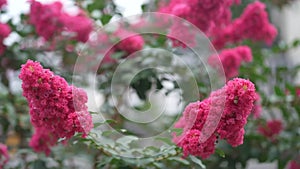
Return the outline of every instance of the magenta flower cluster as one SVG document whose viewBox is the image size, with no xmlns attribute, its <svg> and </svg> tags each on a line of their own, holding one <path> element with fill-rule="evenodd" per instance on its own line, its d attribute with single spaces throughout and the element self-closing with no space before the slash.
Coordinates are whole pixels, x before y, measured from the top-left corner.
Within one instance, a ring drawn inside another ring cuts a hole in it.
<svg viewBox="0 0 300 169">
<path fill-rule="evenodd" d="M 252 110 L 253 104 L 256 99 L 255 88 L 254 84 L 248 80 L 237 78 L 234 79 L 229 81 L 224 87 L 211 93 L 210 97 L 200 102 L 191 103 L 184 109 L 183 115 L 175 125 L 174 128 L 183 128 L 183 133 L 179 136 L 174 136 L 173 140 L 178 146 L 183 148 L 184 156 L 192 155 L 200 157 L 204 159 L 209 157 L 215 150 L 215 144 L 218 139 L 223 139 L 233 146 L 242 145 L 245 131 L 243 127 L 247 124 L 247 119 Z"/>
<path fill-rule="evenodd" d="M 8 36 L 11 32 L 11 31 L 10 27 L 6 24 L 0 23 L 0 54 L 1 56 L 4 52 L 6 48 L 7 47 L 3 44 L 3 40 L 7 37 L 8 37 Z"/>
<path fill-rule="evenodd" d="M 8 37 L 11 32 L 11 30 L 9 26 L 10 25 L 8 25 L 4 23 L 0 23 L 0 55 L 2 55 L 6 49 L 6 47 L 3 43 L 4 39 Z M 2 8 L 2 7 L 7 4 L 7 0 L 0 0 L 0 12 Z"/>
<path fill-rule="evenodd" d="M 196 26 L 205 33 L 208 37 L 212 38 L 214 46 L 218 49 L 223 48 L 226 44 L 231 43 L 235 44 L 245 39 L 249 39 L 255 41 L 263 41 L 268 44 L 272 43 L 277 35 L 277 31 L 275 27 L 269 22 L 268 14 L 265 9 L 266 8 L 264 3 L 256 1 L 248 5 L 245 9 L 241 16 L 233 20 L 231 12 L 230 7 L 235 4 L 239 4 L 241 2 L 237 0 L 172 0 L 167 4 L 161 4 L 160 12 L 171 14 L 181 17 L 187 20 Z"/>
<path fill-rule="evenodd" d="M 266 11 L 266 7 L 264 3 L 256 1 L 247 5 L 240 17 L 233 19 L 230 7 L 234 5 L 239 5 L 241 0 L 172 0 L 168 3 L 162 2 L 159 12 L 176 15 L 192 23 L 207 35 L 207 37 L 211 39 L 214 46 L 217 50 L 221 50 L 228 46 L 237 45 L 247 39 L 254 41 L 262 41 L 270 45 L 275 39 L 277 35 L 277 30 L 269 21 L 268 13 Z M 217 66 L 223 66 L 227 79 L 229 79 L 237 76 L 242 62 L 251 62 L 252 58 L 251 53 L 251 49 L 246 47 L 241 47 L 236 50 L 234 49 L 227 49 L 220 52 L 220 59 L 223 64 Z M 169 33 L 170 38 L 174 47 L 183 46 L 181 47 L 192 46 L 195 42 L 193 32 L 187 29 L 181 24 L 174 24 Z M 247 56 L 247 58 L 242 58 L 237 50 L 241 50 L 242 48 Z M 183 35 L 178 40 L 174 39 L 173 34 Z M 184 43 L 177 40 L 185 41 Z"/>
<path fill-rule="evenodd" d="M 35 129 L 35 133 L 31 140 L 30 145 L 32 147 L 38 152 L 44 151 L 48 155 L 50 152 L 50 147 L 55 145 L 59 138 L 64 138 L 67 140 L 73 136 L 76 132 L 82 133 L 85 137 L 93 126 L 92 120 L 91 116 L 87 110 L 86 101 L 87 103 L 87 94 L 81 89 L 77 88 L 74 86 L 69 86 L 67 82 L 61 77 L 56 75 L 48 69 L 43 69 L 39 62 L 28 60 L 26 64 L 22 65 L 21 72 L 19 77 L 22 81 L 23 95 L 27 100 L 29 105 L 30 111 L 31 123 Z"/>
<path fill-rule="evenodd" d="M 62 33 L 63 31 L 76 35 L 72 38 L 82 42 L 86 42 L 89 38 L 89 35 L 93 29 L 92 20 L 85 16 L 84 12 L 80 11 L 77 15 L 73 16 L 63 11 L 62 7 L 63 7 L 62 3 L 57 1 L 50 4 L 43 4 L 34 0 L 32 0 L 30 10 L 30 23 L 34 26 L 36 31 L 38 35 L 42 36 L 45 40 L 49 40 Z"/>
<path fill-rule="evenodd" d="M 126 55 L 129 55 L 133 53 L 142 49 L 144 45 L 144 40 L 142 36 L 137 34 L 133 32 L 126 31 L 125 29 L 119 29 L 113 34 L 120 39 L 120 42 L 116 45 L 116 49 L 119 50 L 126 52 Z"/>
<path fill-rule="evenodd" d="M 222 48 L 228 43 L 237 43 L 245 39 L 249 39 L 255 41 L 263 41 L 267 44 L 271 45 L 277 35 L 277 31 L 275 27 L 270 23 L 268 18 L 268 14 L 265 9 L 265 5 L 261 2 L 257 1 L 248 5 L 240 17 L 234 20 L 223 28 L 214 29 L 212 33 L 213 41 L 214 46 L 218 49 Z"/>
<path fill-rule="evenodd" d="M 219 55 L 215 55 L 210 57 L 208 61 L 211 66 L 218 68 L 223 68 L 226 78 L 229 79 L 238 76 L 239 72 L 238 73 L 239 69 L 243 62 L 248 63 L 246 62 L 251 62 L 253 57 L 252 58 L 252 53 L 251 48 L 250 48 L 247 46 L 240 46 L 238 47 L 229 49 L 225 49 L 220 52 Z"/>
<path fill-rule="evenodd" d="M 258 128 L 258 132 L 262 135 L 273 141 L 274 141 L 275 137 L 283 130 L 283 125 L 281 120 L 273 119 L 275 120 L 266 121 L 268 122 L 264 125 L 260 125 Z"/>
<path fill-rule="evenodd" d="M 9 154 L 7 148 L 7 146 L 3 144 L 0 143 L 0 169 L 3 169 L 5 165 L 9 160 Z"/>
<path fill-rule="evenodd" d="M 300 169 L 300 164 L 299 160 L 296 161 L 297 160 L 293 160 L 291 161 L 290 161 L 288 165 L 288 169 Z M 299 159 L 299 157 L 297 158 Z"/>
<path fill-rule="evenodd" d="M 224 24 L 228 24 L 230 22 L 231 16 L 230 6 L 231 6 L 235 3 L 239 3 L 239 0 L 172 0 L 167 4 L 161 4 L 161 9 L 160 7 L 159 12 L 171 14 L 181 17 L 187 20 L 202 30 L 203 32 L 207 33 L 217 26 Z"/>
<path fill-rule="evenodd" d="M 2 7 L 3 6 L 7 4 L 7 1 L 5 0 L 0 0 L 0 10 Z"/>
<path fill-rule="evenodd" d="M 108 49 L 106 50 L 101 51 L 99 52 L 105 55 L 102 61 L 102 64 L 113 63 L 114 63 L 118 60 L 114 58 L 112 58 L 112 55 L 116 52 L 124 52 L 122 58 L 130 57 L 130 55 L 140 50 L 142 50 L 145 44 L 143 37 L 134 32 L 126 30 L 126 29 L 120 27 L 120 28 L 115 31 L 110 37 L 107 35 L 103 33 L 99 33 L 98 38 L 101 42 L 105 41 L 105 45 L 106 45 Z M 113 39 L 117 39 L 120 41 L 117 43 L 113 42 Z"/>
</svg>

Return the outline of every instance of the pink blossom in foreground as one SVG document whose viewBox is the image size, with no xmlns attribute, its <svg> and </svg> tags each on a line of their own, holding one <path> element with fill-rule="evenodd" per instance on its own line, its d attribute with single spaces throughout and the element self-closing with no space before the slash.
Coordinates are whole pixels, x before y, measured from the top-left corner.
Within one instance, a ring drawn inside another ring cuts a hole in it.
<svg viewBox="0 0 300 169">
<path fill-rule="evenodd" d="M 201 130 L 203 127 L 206 120 L 207 116 L 209 112 L 209 108 L 210 104 L 209 105 L 209 100 L 205 100 L 201 102 L 200 101 L 194 102 L 187 105 L 183 113 L 181 118 L 175 123 L 174 127 L 177 128 L 183 128 L 183 133 L 185 133 L 192 129 Z M 174 136 L 173 141 L 176 143 L 180 142 L 183 136 L 179 136 L 179 137 Z"/>
<path fill-rule="evenodd" d="M 3 44 L 3 40 L 7 37 L 8 37 L 8 36 L 11 32 L 11 31 L 10 27 L 6 24 L 0 23 L 0 54 L 1 56 L 4 52 L 6 48 L 7 47 Z"/>
<path fill-rule="evenodd" d="M 31 147 L 37 152 L 43 152 L 47 155 L 49 155 L 51 152 L 51 147 L 56 145 L 59 138 L 56 136 L 51 132 L 49 132 L 49 130 L 43 127 L 38 127 L 40 128 L 36 128 L 34 133 L 29 143 L 30 147 Z"/>
<path fill-rule="evenodd" d="M 255 87 L 253 83 L 248 80 L 240 79 L 241 78 L 236 78 L 227 82 L 225 87 L 226 93 L 226 102 L 222 116 L 219 125 L 218 133 L 221 139 L 225 139 L 227 142 L 233 146 L 237 146 L 242 144 L 245 131 L 244 130 L 244 126 L 246 125 L 248 116 L 249 116 L 253 107 L 253 104 L 256 99 Z"/>
<path fill-rule="evenodd" d="M 204 159 L 209 157 L 210 155 L 214 153 L 215 149 L 215 143 L 217 139 L 218 138 L 214 135 L 213 135 L 203 143 L 199 144 L 200 134 L 201 136 L 201 132 L 202 131 L 193 129 L 188 131 L 187 132 L 185 136 L 178 146 L 182 147 L 183 149 L 183 153 L 185 157 L 191 154 L 195 156 L 198 156 Z"/>
<path fill-rule="evenodd" d="M 215 55 L 210 57 L 208 61 L 209 64 L 214 67 L 219 68 L 219 70 L 222 71 L 220 68 L 223 68 L 226 78 L 229 79 L 238 76 L 239 72 L 239 69 L 243 62 L 251 62 L 252 60 L 252 53 L 251 48 L 250 48 L 247 46 L 241 46 L 234 48 L 230 49 L 226 49 L 222 50 L 218 57 Z"/>
<path fill-rule="evenodd" d="M 19 76 L 22 81 L 23 96 L 27 99 L 30 110 L 31 123 L 36 128 L 36 132 L 32 139 L 31 145 L 41 145 L 33 140 L 49 137 L 56 139 L 63 138 L 69 139 L 77 132 L 79 132 L 86 136 L 93 126 L 91 116 L 87 110 L 87 94 L 81 89 L 77 88 L 74 86 L 69 86 L 67 82 L 61 77 L 56 75 L 48 69 L 44 69 L 39 62 L 28 60 L 26 64 L 22 65 L 21 72 Z M 39 147 L 34 147 L 35 150 L 45 150 L 45 154 L 49 151 L 44 147 L 38 148 Z M 54 142 L 50 141 L 51 144 L 43 146 L 52 146 Z"/>
<path fill-rule="evenodd" d="M 190 103 L 185 109 L 182 116 L 174 126 L 176 128 L 183 128 L 183 132 L 181 136 L 175 136 L 174 134 L 173 140 L 178 146 L 183 148 L 184 156 L 191 154 L 203 158 L 208 158 L 214 151 L 215 147 L 215 143 L 219 136 L 220 139 L 224 139 L 233 146 L 242 145 L 245 131 L 244 132 L 244 127 L 247 123 L 247 119 L 252 110 L 253 104 L 256 99 L 255 89 L 254 84 L 247 80 L 236 78 L 227 82 L 227 83 L 224 87 L 211 93 L 210 97 L 200 102 Z"/>
<path fill-rule="evenodd" d="M 36 31 L 38 35 L 42 36 L 45 40 L 49 40 L 57 36 L 61 36 L 62 31 L 65 31 L 72 35 L 77 40 L 82 42 L 86 42 L 88 40 L 90 32 L 92 31 L 92 21 L 81 12 L 78 15 L 72 16 L 64 12 L 62 8 L 63 7 L 62 3 L 57 1 L 50 4 L 43 4 L 34 0 L 32 0 L 30 8 L 30 23 L 35 26 Z"/>
<path fill-rule="evenodd" d="M 7 148 L 7 146 L 3 144 L 0 143 L 0 169 L 3 169 L 5 165 L 9 160 L 9 154 Z"/>
<path fill-rule="evenodd" d="M 258 128 L 258 132 L 264 136 L 272 140 L 283 130 L 283 125 L 281 120 L 269 120 L 271 121 L 267 121 L 267 124 L 263 126 L 264 125 L 259 126 Z"/>
</svg>

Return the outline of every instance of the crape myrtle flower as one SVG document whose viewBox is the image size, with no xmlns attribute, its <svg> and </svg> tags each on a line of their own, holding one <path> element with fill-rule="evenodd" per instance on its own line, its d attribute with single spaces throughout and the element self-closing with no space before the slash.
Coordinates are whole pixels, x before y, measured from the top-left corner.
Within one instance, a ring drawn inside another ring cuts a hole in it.
<svg viewBox="0 0 300 169">
<path fill-rule="evenodd" d="M 42 151 L 49 155 L 49 147 L 53 146 L 57 141 L 60 138 L 70 139 L 75 133 L 82 133 L 83 137 L 87 135 L 93 126 L 91 115 L 87 110 L 86 104 L 88 99 L 85 91 L 77 87 L 68 85 L 65 79 L 55 74 L 48 69 L 44 69 L 39 62 L 28 60 L 26 64 L 22 65 L 21 71 L 19 77 L 22 81 L 23 96 L 27 99 L 30 111 L 30 119 L 32 124 L 35 129 L 35 133 L 31 140 L 30 145 L 37 151 Z M 40 141 L 45 140 L 47 141 Z"/>
</svg>

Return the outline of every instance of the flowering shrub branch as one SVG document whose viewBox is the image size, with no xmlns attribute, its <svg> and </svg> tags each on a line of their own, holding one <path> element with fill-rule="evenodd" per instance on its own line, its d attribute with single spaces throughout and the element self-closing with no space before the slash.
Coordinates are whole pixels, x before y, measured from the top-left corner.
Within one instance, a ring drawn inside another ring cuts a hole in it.
<svg viewBox="0 0 300 169">
<path fill-rule="evenodd" d="M 126 20 L 120 24 L 111 26 L 112 19 L 123 16 L 112 0 L 75 1 L 73 5 L 76 9 L 74 13 L 67 11 L 61 1 L 43 3 L 36 0 L 31 0 L 27 2 L 30 7 L 29 12 L 21 15 L 18 24 L 11 19 L 0 21 L 0 142 L 5 143 L 0 145 L 0 169 L 17 168 L 75 168 L 80 159 L 78 153 L 86 160 L 82 162 L 86 168 L 209 168 L 236 168 L 240 165 L 245 168 L 250 159 L 256 159 L 260 162 L 277 162 L 278 169 L 289 168 L 299 168 L 299 149 L 300 89 L 294 82 L 300 67 L 276 61 L 292 49 L 299 47 L 299 40 L 283 45 L 277 36 L 279 32 L 270 21 L 266 3 L 258 1 L 222 0 L 178 0 L 160 1 L 152 4 L 151 10 L 164 14 L 154 13 L 154 17 Z M 164 96 L 175 96 L 182 95 L 177 104 L 170 106 L 163 105 Z M 199 64 L 195 59 L 198 47 L 209 46 Z M 0 0 L 0 14 L 6 14 L 7 0 Z M 162 108 L 176 108 L 176 113 L 159 114 Z M 90 88 L 91 74 L 96 82 L 92 96 L 89 92 Z M 201 38 L 211 42 L 199 42 L 199 36 L 195 30 L 201 30 Z M 15 35 L 19 37 L 10 44 L 5 41 Z M 173 22 L 167 17 L 185 19 Z M 95 106 L 101 98 L 103 102 L 99 108 Z M 214 85 L 221 82 L 224 75 L 224 85 Z M 192 80 L 198 90 L 192 90 Z M 123 82 L 130 79 L 124 90 Z M 146 28 L 151 33 L 140 33 Z M 210 72 L 216 72 L 216 76 L 211 76 Z M 191 78 L 189 74 L 195 74 L 196 78 Z M 85 49 L 87 45 L 94 50 Z M 182 106 L 184 112 L 178 112 Z M 234 12 L 238 7 L 241 12 Z M 77 71 L 83 76 L 76 75 Z M 144 11 L 147 4 L 143 4 Z M 178 62 L 183 60 L 184 64 Z"/>
</svg>

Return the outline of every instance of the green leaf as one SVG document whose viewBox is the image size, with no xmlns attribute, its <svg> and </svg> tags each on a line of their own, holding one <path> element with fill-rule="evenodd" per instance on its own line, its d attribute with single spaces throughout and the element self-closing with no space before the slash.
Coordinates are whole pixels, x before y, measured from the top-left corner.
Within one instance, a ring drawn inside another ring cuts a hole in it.
<svg viewBox="0 0 300 169">
<path fill-rule="evenodd" d="M 144 150 L 145 151 L 158 152 L 159 152 L 160 149 L 156 147 L 152 146 L 147 146 L 149 147 L 145 147 Z"/>
<path fill-rule="evenodd" d="M 118 122 L 112 119 L 109 119 L 104 122 L 109 124 L 112 123 L 116 123 Z"/>
<path fill-rule="evenodd" d="M 285 94 L 278 86 L 274 86 L 274 91 L 277 96 L 285 96 Z"/>
<path fill-rule="evenodd" d="M 111 56 L 111 58 L 116 59 L 121 59 L 125 54 L 125 52 L 123 51 L 119 51 L 121 52 L 114 52 Z"/>
<path fill-rule="evenodd" d="M 0 124 L 2 128 L 2 132 L 5 133 L 8 131 L 9 125 L 10 124 L 8 120 L 8 119 L 3 116 L 0 116 Z"/>
<path fill-rule="evenodd" d="M 111 21 L 112 16 L 107 14 L 103 14 L 105 15 L 102 15 L 100 19 L 103 25 L 107 25 L 105 24 L 109 23 L 110 19 Z"/>
<path fill-rule="evenodd" d="M 298 39 L 294 41 L 292 46 L 294 47 L 298 47 L 300 44 L 300 40 Z"/>
<path fill-rule="evenodd" d="M 108 130 L 103 132 L 102 131 L 102 136 L 107 137 L 114 133 L 116 131 L 112 130 Z"/>
<path fill-rule="evenodd" d="M 151 164 L 157 168 L 163 168 L 165 166 L 161 163 L 155 162 Z"/>
<path fill-rule="evenodd" d="M 296 93 L 296 88 L 292 85 L 289 83 L 284 84 L 286 85 L 286 87 L 290 93 L 291 95 L 295 95 Z"/>
<path fill-rule="evenodd" d="M 216 152 L 220 157 L 225 158 L 225 154 L 223 150 L 222 152 L 222 150 L 217 148 L 216 151 Z"/>
<path fill-rule="evenodd" d="M 104 3 L 107 1 L 101 0 L 94 0 L 94 3 L 90 4 L 87 6 L 87 10 L 91 13 L 92 13 L 92 11 L 96 10 L 100 10 L 104 9 L 106 4 Z"/>
<path fill-rule="evenodd" d="M 149 4 L 142 4 L 141 7 L 142 11 L 145 12 L 147 11 L 148 5 Z"/>
<path fill-rule="evenodd" d="M 190 155 L 189 157 L 192 161 L 203 169 L 207 168 L 206 167 L 202 162 L 201 160 L 194 156 Z"/>
<path fill-rule="evenodd" d="M 279 105 L 279 107 L 282 112 L 282 114 L 285 120 L 288 120 L 290 116 L 290 112 L 286 106 L 287 105 Z"/>
<path fill-rule="evenodd" d="M 105 158 L 105 159 L 98 162 L 97 161 L 98 165 L 97 163 L 97 168 L 102 168 L 106 166 L 108 164 L 113 160 L 113 157 L 108 157 L 110 158 Z"/>
<path fill-rule="evenodd" d="M 90 114 L 94 114 L 98 115 L 100 113 L 96 112 L 89 111 Z"/>
<path fill-rule="evenodd" d="M 169 145 L 174 145 L 174 144 L 169 138 L 163 137 L 158 137 L 154 139 L 156 140 L 163 141 L 165 143 Z"/>
<path fill-rule="evenodd" d="M 96 123 L 94 123 L 94 128 L 96 128 L 104 124 L 105 123 L 98 122 Z"/>
<path fill-rule="evenodd" d="M 167 159 L 171 161 L 173 160 L 181 163 L 185 165 L 189 165 L 190 164 L 189 161 L 186 160 L 180 157 L 171 157 Z"/>
<path fill-rule="evenodd" d="M 161 82 L 160 79 L 156 78 L 156 89 L 160 90 L 164 87 L 163 86 Z"/>
<path fill-rule="evenodd" d="M 117 143 L 126 147 L 129 147 L 129 144 L 133 142 L 133 141 L 137 141 L 138 139 L 138 137 L 132 136 L 126 136 L 122 137 L 116 140 L 116 144 Z"/>
<path fill-rule="evenodd" d="M 110 119 L 107 119 L 109 120 L 105 120 L 104 122 L 98 122 L 94 123 L 94 128 L 96 128 L 104 124 L 118 123 L 114 120 Z"/>
<path fill-rule="evenodd" d="M 143 111 L 149 110 L 151 107 L 151 103 L 149 101 L 145 101 L 145 103 L 144 104 L 140 106 L 136 106 L 134 107 L 136 110 Z"/>
<path fill-rule="evenodd" d="M 164 45 L 166 43 L 167 39 L 168 38 L 164 35 L 159 35 L 157 39 L 157 46 L 159 47 L 160 45 L 160 47 Z"/>
</svg>

